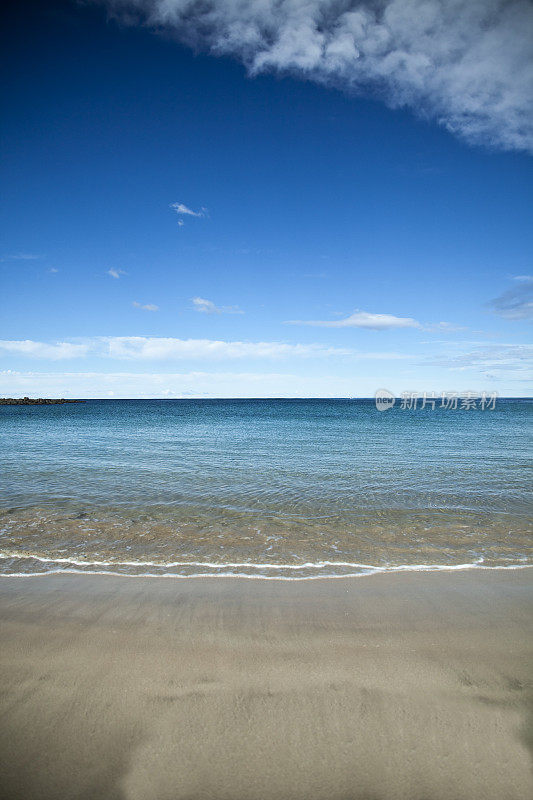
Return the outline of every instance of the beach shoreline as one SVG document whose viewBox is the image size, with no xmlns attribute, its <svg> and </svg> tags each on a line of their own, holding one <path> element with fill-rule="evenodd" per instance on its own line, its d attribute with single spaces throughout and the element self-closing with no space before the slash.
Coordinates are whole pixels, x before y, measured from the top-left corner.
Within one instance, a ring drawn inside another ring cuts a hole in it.
<svg viewBox="0 0 533 800">
<path fill-rule="evenodd" d="M 0 701 L 0 758 L 5 798 L 107 797 L 123 800 L 197 798 L 258 799 L 304 798 L 440 800 L 528 798 L 533 790 L 533 575 L 529 569 L 401 573 L 366 575 L 364 581 L 347 578 L 288 581 L 189 578 L 177 581 L 125 576 L 52 574 L 27 580 L 0 580 L 0 654 L 3 690 Z"/>
<path fill-rule="evenodd" d="M 169 566 L 206 566 L 221 570 L 234 567 L 250 567 L 257 568 L 258 572 L 254 574 L 233 572 L 218 572 L 196 574 L 172 573 L 140 573 L 90 570 L 85 571 L 67 567 L 44 572 L 0 573 L 0 578 L 49 578 L 67 576 L 73 579 L 77 577 L 93 577 L 126 578 L 142 580 L 163 579 L 191 580 L 197 582 L 210 578 L 235 580 L 239 579 L 280 582 L 299 582 L 339 580 L 349 582 L 359 578 L 386 577 L 416 573 L 451 573 L 472 572 L 479 573 L 493 571 L 497 573 L 533 570 L 533 564 L 486 565 L 478 561 L 464 564 L 410 564 L 385 567 L 353 563 L 351 566 L 363 568 L 361 572 L 341 574 L 330 573 L 326 574 L 298 576 L 270 575 L 266 573 L 270 569 L 289 569 L 297 571 L 313 567 L 319 567 L 323 564 L 286 565 L 270 564 L 249 564 L 243 561 L 237 564 L 221 562 L 217 564 L 201 562 L 180 561 Z M 66 563 L 90 567 L 100 563 L 68 558 L 46 558 L 34 555 L 20 555 L 14 557 L 53 563 Z M 147 562 L 145 564 L 164 567 L 169 565 Z M 13 556 L 0 553 L 0 558 L 6 559 Z M 339 566 L 334 562 L 323 562 L 324 565 Z M 114 566 L 113 562 L 101 562 L 105 566 Z M 117 562 L 117 565 L 127 565 L 135 562 Z M 349 563 L 340 561 L 341 566 Z"/>
</svg>

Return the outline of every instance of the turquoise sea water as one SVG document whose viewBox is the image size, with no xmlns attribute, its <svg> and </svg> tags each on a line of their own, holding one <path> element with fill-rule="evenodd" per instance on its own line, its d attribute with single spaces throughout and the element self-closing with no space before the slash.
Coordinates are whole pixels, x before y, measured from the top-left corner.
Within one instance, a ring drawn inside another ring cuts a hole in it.
<svg viewBox="0 0 533 800">
<path fill-rule="evenodd" d="M 521 566 L 531 563 L 531 527 L 532 400 L 499 400 L 494 410 L 403 410 L 397 406 L 380 414 L 372 400 L 198 400 L 92 401 L 74 405 L 0 407 L 0 443 L 2 459 L 0 530 L 0 573 L 27 574 L 65 570 L 160 575 L 230 574 L 290 578 L 353 574 L 400 568 L 479 566 Z"/>
</svg>

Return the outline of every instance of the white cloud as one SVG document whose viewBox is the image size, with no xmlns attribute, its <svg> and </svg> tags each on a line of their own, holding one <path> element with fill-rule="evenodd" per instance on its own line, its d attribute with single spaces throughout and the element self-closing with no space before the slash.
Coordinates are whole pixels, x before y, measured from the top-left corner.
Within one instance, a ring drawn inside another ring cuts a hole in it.
<svg viewBox="0 0 533 800">
<path fill-rule="evenodd" d="M 376 95 L 392 107 L 412 107 L 420 116 L 429 117 L 469 142 L 533 151 L 533 115 L 531 110 L 533 91 L 533 4 L 528 0 L 340 0 L 196 0 L 94 0 L 105 3 L 112 14 L 129 24 L 143 24 L 155 30 L 169 33 L 188 46 L 215 54 L 238 57 L 252 75 L 267 71 L 284 73 L 354 92 Z"/>
<path fill-rule="evenodd" d="M 165 337 L 110 337 L 100 341 L 104 346 L 104 354 L 115 359 L 161 360 L 176 359 L 229 359 L 252 358 L 316 357 L 353 355 L 353 351 L 347 348 L 330 347 L 318 344 L 289 344 L 277 342 L 250 342 L 197 339 L 181 339 Z"/>
<path fill-rule="evenodd" d="M 175 202 L 170 204 L 170 208 L 171 208 L 179 215 L 186 215 L 194 217 L 199 218 L 205 217 L 207 213 L 207 209 L 202 208 L 198 211 L 194 211 L 182 203 Z M 182 226 L 184 221 L 181 221 Z"/>
<path fill-rule="evenodd" d="M 183 398 L 224 397 L 228 398 L 251 397 L 373 397 L 376 388 L 385 385 L 398 396 L 403 391 L 413 388 L 413 374 L 401 376 L 381 372 L 368 375 L 367 364 L 359 373 L 347 376 L 326 373 L 318 375 L 281 372 L 221 372 L 193 371 L 177 373 L 115 372 L 26 372 L 10 370 L 0 371 L 0 396 L 15 396 L 85 398 Z M 506 384 L 500 379 L 490 380 L 487 373 L 480 371 L 461 379 L 461 384 L 450 385 L 449 375 L 444 379 L 442 372 L 432 378 L 417 376 L 418 390 L 439 393 L 445 389 L 452 391 L 485 391 L 497 388 L 501 396 L 524 396 L 524 377 L 505 372 Z"/>
<path fill-rule="evenodd" d="M 446 354 L 429 359 L 425 363 L 437 366 L 441 366 L 460 371 L 468 370 L 473 368 L 477 370 L 489 370 L 495 374 L 512 372 L 515 378 L 531 378 L 533 365 L 533 346 L 526 344 L 508 344 L 503 343 L 478 346 L 464 352 Z"/>
<path fill-rule="evenodd" d="M 77 358 L 85 356 L 89 350 L 89 345 L 66 342 L 60 342 L 51 344 L 29 340 L 0 340 L 0 351 L 13 355 L 20 355 L 34 358 L 55 360 Z"/>
<path fill-rule="evenodd" d="M 452 323 L 444 322 L 440 322 L 436 323 L 428 324 L 422 327 L 426 331 L 448 333 L 464 331 L 468 330 L 468 327 L 464 326 L 456 325 Z"/>
<path fill-rule="evenodd" d="M 52 373 L 20 372 L 7 370 L 0 372 L 0 396 L 15 396 L 83 398 L 187 398 L 221 397 L 232 398 L 261 397 L 332 397 L 353 394 L 355 387 L 360 387 L 360 381 L 342 378 L 302 376 L 289 373 L 245 372 L 218 372 L 146 373 L 124 372 L 116 373 L 94 372 L 74 372 Z M 374 384 L 369 381 L 367 395 L 373 394 Z"/>
<path fill-rule="evenodd" d="M 89 355 L 101 358 L 108 358 L 124 360 L 181 360 L 185 359 L 206 360 L 215 360 L 249 358 L 270 359 L 296 357 L 311 358 L 315 357 L 344 356 L 366 357 L 349 348 L 341 348 L 318 344 L 291 344 L 279 342 L 251 342 L 198 339 L 181 339 L 169 337 L 119 336 L 115 337 L 93 337 L 79 344 L 67 342 L 51 343 L 37 342 L 29 340 L 0 340 L 0 350 L 10 354 L 45 359 L 77 358 Z M 395 354 L 385 354 L 386 358 L 393 358 Z"/>
<path fill-rule="evenodd" d="M 114 268 L 110 268 L 107 273 L 107 274 L 115 279 L 119 279 L 121 275 L 126 275 L 127 273 L 123 270 Z"/>
<path fill-rule="evenodd" d="M 224 306 L 218 307 L 210 300 L 196 296 L 191 299 L 195 310 L 201 313 L 214 314 L 226 313 L 233 314 L 243 314 L 244 312 L 237 306 Z"/>
<path fill-rule="evenodd" d="M 220 313 L 220 311 L 212 301 L 198 297 L 193 297 L 192 302 L 194 306 L 196 311 L 209 314 L 214 313 Z"/>
<path fill-rule="evenodd" d="M 158 306 L 154 304 L 142 304 L 136 301 L 133 301 L 132 305 L 136 308 L 140 309 L 144 311 L 154 312 L 159 310 Z"/>
<path fill-rule="evenodd" d="M 319 327 L 330 327 L 337 328 L 352 327 L 376 330 L 384 330 L 402 328 L 422 328 L 421 324 L 414 319 L 399 317 L 387 314 L 378 314 L 361 311 L 356 311 L 347 318 L 335 320 L 295 320 L 287 321 L 287 324 L 316 326 Z"/>
</svg>

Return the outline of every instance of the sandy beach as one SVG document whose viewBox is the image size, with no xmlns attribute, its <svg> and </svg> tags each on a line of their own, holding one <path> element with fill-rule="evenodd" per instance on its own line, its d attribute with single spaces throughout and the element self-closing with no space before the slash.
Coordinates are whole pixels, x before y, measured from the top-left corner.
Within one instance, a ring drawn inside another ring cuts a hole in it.
<svg viewBox="0 0 533 800">
<path fill-rule="evenodd" d="M 531 759 L 533 744 L 533 574 L 530 569 L 381 575 L 352 579 L 289 582 L 234 579 L 154 579 L 69 575 L 0 579 L 0 649 L 2 684 L 0 715 L 1 796 L 5 798 L 102 798 L 121 800 L 320 798 L 344 800 L 482 800 L 525 800 L 533 794 Z"/>
</svg>

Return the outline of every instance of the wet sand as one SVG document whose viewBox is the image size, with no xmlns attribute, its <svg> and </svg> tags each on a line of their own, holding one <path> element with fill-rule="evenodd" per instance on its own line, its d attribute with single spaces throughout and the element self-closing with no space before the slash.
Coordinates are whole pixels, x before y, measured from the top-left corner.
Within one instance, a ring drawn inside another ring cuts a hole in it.
<svg viewBox="0 0 533 800">
<path fill-rule="evenodd" d="M 395 800 L 525 800 L 533 795 L 533 570 L 497 571 L 377 575 L 363 578 L 289 582 L 231 579 L 151 579 L 102 576 L 57 576 L 0 579 L 0 796 L 4 798 L 103 798 L 107 800 L 190 800 L 207 797 L 228 800 Z"/>
</svg>

